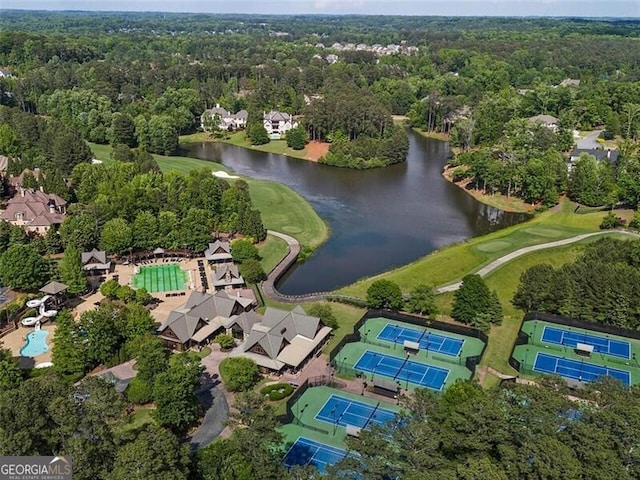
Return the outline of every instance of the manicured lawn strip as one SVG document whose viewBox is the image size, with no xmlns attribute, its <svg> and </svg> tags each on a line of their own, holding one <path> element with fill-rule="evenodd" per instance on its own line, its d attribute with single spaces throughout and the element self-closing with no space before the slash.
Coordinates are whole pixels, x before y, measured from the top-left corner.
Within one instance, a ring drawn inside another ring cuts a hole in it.
<svg viewBox="0 0 640 480">
<path fill-rule="evenodd" d="M 228 138 L 214 139 L 207 132 L 200 132 L 193 134 L 180 137 L 180 143 L 181 147 L 186 147 L 193 144 L 197 144 L 205 142 L 210 142 L 225 143 L 253 150 L 282 155 L 300 159 L 306 159 L 307 152 L 306 148 L 301 150 L 295 150 L 287 146 L 286 140 L 272 140 L 268 143 L 263 145 L 251 145 L 250 141 L 247 139 L 244 131 L 239 131 L 231 134 Z"/>
<path fill-rule="evenodd" d="M 254 205 L 260 210 L 265 227 L 277 231 L 291 235 L 304 245 L 314 249 L 324 242 L 328 237 L 329 233 L 327 226 L 303 197 L 287 187 L 279 183 L 244 178 L 249 184 Z M 176 171 L 186 174 L 191 170 L 205 168 L 215 171 L 234 172 L 221 165 L 213 162 L 185 157 L 167 157 L 159 155 L 153 155 L 163 172 Z M 113 162 L 110 158 L 111 147 L 107 145 L 90 144 L 89 145 L 97 158 L 107 164 Z"/>
<path fill-rule="evenodd" d="M 463 243 L 444 248 L 403 267 L 355 283 L 340 290 L 340 293 L 365 298 L 367 289 L 374 280 L 384 278 L 391 280 L 399 284 L 404 292 L 408 292 L 418 284 L 445 285 L 459 280 L 465 275 L 476 271 L 497 258 L 523 247 L 545 243 L 597 230 L 605 213 L 599 212 L 582 215 L 572 214 L 576 204 L 564 199 L 558 208 L 540 214 L 527 222 L 480 237 L 473 238 Z"/>
<path fill-rule="evenodd" d="M 272 235 L 268 235 L 266 239 L 257 246 L 261 256 L 261 264 L 265 273 L 269 273 L 288 252 L 287 244 L 281 239 Z"/>
<path fill-rule="evenodd" d="M 353 306 L 337 303 L 329 302 L 335 317 L 336 317 L 339 327 L 332 332 L 332 337 L 323 349 L 323 353 L 329 354 L 329 353 L 341 340 L 344 336 L 353 332 L 353 327 L 364 314 L 366 310 Z M 307 307 L 303 304 L 303 308 Z"/>
<path fill-rule="evenodd" d="M 498 388 L 501 382 L 501 379 L 495 375 L 494 375 L 489 372 L 487 372 L 483 381 L 482 385 L 485 389 L 489 390 Z"/>
</svg>

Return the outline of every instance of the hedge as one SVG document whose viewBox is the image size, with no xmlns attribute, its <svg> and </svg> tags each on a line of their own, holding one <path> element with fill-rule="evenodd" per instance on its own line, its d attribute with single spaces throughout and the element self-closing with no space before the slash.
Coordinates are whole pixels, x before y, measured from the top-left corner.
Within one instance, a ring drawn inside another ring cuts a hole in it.
<svg viewBox="0 0 640 480">
<path fill-rule="evenodd" d="M 266 396 L 272 401 L 276 401 L 287 397 L 293 393 L 293 387 L 286 383 L 278 383 L 276 384 L 268 385 L 260 390 L 261 395 Z"/>
</svg>

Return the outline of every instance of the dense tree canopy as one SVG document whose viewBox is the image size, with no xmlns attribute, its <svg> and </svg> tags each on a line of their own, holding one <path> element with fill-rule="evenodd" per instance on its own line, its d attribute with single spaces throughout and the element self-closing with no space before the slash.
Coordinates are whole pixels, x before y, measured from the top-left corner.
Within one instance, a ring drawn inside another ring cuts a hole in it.
<svg viewBox="0 0 640 480">
<path fill-rule="evenodd" d="M 625 328 L 638 329 L 640 323 L 640 242 L 619 240 L 605 238 L 585 248 L 584 253 L 574 262 L 555 269 L 548 265 L 543 264 L 532 267 L 524 272 L 513 300 L 513 304 L 527 311 L 542 311 Z"/>
</svg>

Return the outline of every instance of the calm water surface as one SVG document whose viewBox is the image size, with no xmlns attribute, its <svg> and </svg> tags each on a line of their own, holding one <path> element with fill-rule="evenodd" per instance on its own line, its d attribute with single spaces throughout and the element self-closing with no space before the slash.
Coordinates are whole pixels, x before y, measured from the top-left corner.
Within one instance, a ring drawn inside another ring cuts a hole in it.
<svg viewBox="0 0 640 480">
<path fill-rule="evenodd" d="M 481 203 L 443 179 L 441 172 L 449 152 L 447 143 L 422 137 L 409 131 L 410 146 L 406 163 L 381 169 L 358 171 L 326 166 L 278 155 L 249 150 L 230 145 L 208 143 L 191 147 L 185 155 L 221 163 L 242 175 L 280 182 L 294 189 L 307 199 L 329 226 L 331 233 L 327 242 L 320 247 L 308 261 L 291 269 L 278 286 L 280 292 L 293 295 L 318 291 L 328 291 L 368 276 L 405 264 L 444 246 L 524 221 L 528 215 L 504 212 Z"/>
</svg>

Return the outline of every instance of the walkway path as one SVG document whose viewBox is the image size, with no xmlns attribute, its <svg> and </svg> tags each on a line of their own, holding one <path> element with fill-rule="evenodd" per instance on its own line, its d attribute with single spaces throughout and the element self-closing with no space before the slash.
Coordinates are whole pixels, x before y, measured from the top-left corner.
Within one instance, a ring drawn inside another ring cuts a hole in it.
<svg viewBox="0 0 640 480">
<path fill-rule="evenodd" d="M 583 234 L 561 240 L 546 243 L 522 248 L 501 257 L 488 264 L 475 273 L 483 277 L 514 259 L 523 255 L 536 251 L 572 244 L 593 236 L 603 235 L 613 233 L 618 233 L 632 236 L 640 238 L 640 234 L 624 230 L 609 230 Z M 455 291 L 460 288 L 462 282 L 456 283 L 437 288 L 437 293 L 442 293 Z"/>
<path fill-rule="evenodd" d="M 264 295 L 273 300 L 284 303 L 297 303 L 325 299 L 323 298 L 331 292 L 319 292 L 302 295 L 284 295 L 278 292 L 275 286 L 277 282 L 292 265 L 296 262 L 301 249 L 300 244 L 296 239 L 290 236 L 276 231 L 268 230 L 267 233 L 274 236 L 282 239 L 287 243 L 288 249 L 288 253 L 269 273 L 267 278 L 261 285 L 261 289 Z"/>
<path fill-rule="evenodd" d="M 322 300 L 332 292 L 317 292 L 301 295 L 284 295 L 277 291 L 275 284 L 290 267 L 296 262 L 300 249 L 300 244 L 295 238 L 282 233 L 269 230 L 268 234 L 284 239 L 288 246 L 288 253 L 272 270 L 265 281 L 260 285 L 264 295 L 273 300 L 284 303 L 297 303 Z M 615 233 L 633 236 L 640 238 L 640 234 L 624 230 L 608 230 L 583 234 L 560 240 L 522 248 L 501 257 L 491 262 L 475 273 L 483 277 L 512 260 L 526 254 L 536 251 L 563 246 L 578 242 L 590 237 Z M 462 282 L 451 284 L 437 288 L 437 294 L 459 290 Z M 353 297 L 348 297 L 352 300 L 360 300 Z"/>
</svg>

